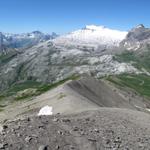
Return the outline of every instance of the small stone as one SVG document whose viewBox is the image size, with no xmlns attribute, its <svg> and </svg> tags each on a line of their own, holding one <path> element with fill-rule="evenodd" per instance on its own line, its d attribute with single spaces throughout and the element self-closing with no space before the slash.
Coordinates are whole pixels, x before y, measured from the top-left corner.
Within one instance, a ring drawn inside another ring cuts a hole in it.
<svg viewBox="0 0 150 150">
<path fill-rule="evenodd" d="M 40 119 L 43 117 L 39 116 L 37 117 Z"/>
<path fill-rule="evenodd" d="M 88 138 L 89 141 L 96 142 L 96 140 L 91 138 Z"/>
<path fill-rule="evenodd" d="M 70 122 L 70 119 L 62 119 L 62 122 Z"/>
<path fill-rule="evenodd" d="M 111 140 L 110 142 L 110 139 L 107 139 L 106 142 L 106 144 L 110 144 Z"/>
<path fill-rule="evenodd" d="M 30 120 L 29 116 L 27 119 L 28 123 Z"/>
<path fill-rule="evenodd" d="M 80 131 L 82 132 L 79 134 L 84 135 L 84 131 Z"/>
<path fill-rule="evenodd" d="M 43 145 L 39 146 L 38 150 L 48 150 L 48 146 L 46 145 Z"/>
<path fill-rule="evenodd" d="M 38 138 L 38 136 L 36 134 L 32 134 L 31 137 Z"/>
<path fill-rule="evenodd" d="M 98 129 L 94 129 L 95 132 L 99 133 L 99 130 Z"/>
<path fill-rule="evenodd" d="M 0 143 L 0 149 L 5 149 L 5 147 L 9 144 L 7 143 Z"/>
<path fill-rule="evenodd" d="M 3 126 L 0 125 L 0 133 L 4 132 L 3 131 Z"/>
<path fill-rule="evenodd" d="M 63 132 L 62 131 L 58 131 L 57 130 L 58 134 L 63 135 Z"/>
<path fill-rule="evenodd" d="M 40 125 L 38 126 L 40 129 L 44 129 L 44 125 Z"/>
<path fill-rule="evenodd" d="M 115 143 L 121 143 L 121 138 L 119 137 L 117 137 L 114 142 Z"/>
<path fill-rule="evenodd" d="M 84 120 L 89 121 L 90 121 L 90 118 L 87 118 Z"/>
<path fill-rule="evenodd" d="M 0 149 L 4 149 L 5 148 L 3 143 L 0 143 Z"/>
<path fill-rule="evenodd" d="M 74 127 L 73 130 L 74 131 L 78 131 L 79 130 L 78 127 Z"/>
<path fill-rule="evenodd" d="M 9 120 L 6 119 L 4 119 L 3 123 L 5 123 Z"/>
<path fill-rule="evenodd" d="M 17 133 L 17 137 L 21 137 L 21 134 L 19 133 Z"/>
<path fill-rule="evenodd" d="M 75 147 L 71 145 L 70 148 L 71 149 L 75 149 Z"/>
<path fill-rule="evenodd" d="M 14 132 L 16 130 L 13 128 L 12 127 L 11 132 Z"/>
<path fill-rule="evenodd" d="M 60 147 L 58 144 L 56 147 L 57 150 L 61 148 Z"/>
<path fill-rule="evenodd" d="M 7 125 L 3 125 L 3 128 L 4 130 L 8 128 L 8 126 Z"/>
<path fill-rule="evenodd" d="M 8 134 L 11 132 L 8 130 L 5 132 Z"/>
<path fill-rule="evenodd" d="M 93 131 L 94 130 L 90 130 L 88 131 L 92 133 Z"/>
<path fill-rule="evenodd" d="M 15 130 L 19 130 L 21 126 L 19 125 L 15 127 Z"/>
<path fill-rule="evenodd" d="M 26 142 L 29 142 L 33 139 L 29 136 L 27 136 L 25 139 Z"/>
<path fill-rule="evenodd" d="M 54 122 L 58 122 L 58 118 L 54 118 L 53 121 Z"/>
<path fill-rule="evenodd" d="M 92 119 L 92 122 L 95 122 L 95 119 Z"/>
<path fill-rule="evenodd" d="M 141 143 L 138 144 L 139 148 L 141 148 L 145 146 Z"/>
</svg>

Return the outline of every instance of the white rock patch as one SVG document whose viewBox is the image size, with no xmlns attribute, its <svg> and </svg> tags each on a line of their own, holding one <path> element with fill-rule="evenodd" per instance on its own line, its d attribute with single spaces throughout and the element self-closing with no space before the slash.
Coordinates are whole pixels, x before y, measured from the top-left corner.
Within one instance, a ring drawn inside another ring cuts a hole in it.
<svg viewBox="0 0 150 150">
<path fill-rule="evenodd" d="M 38 115 L 38 116 L 47 115 L 52 115 L 53 114 L 52 109 L 52 107 L 47 105 L 47 106 L 42 107 L 39 112 Z"/>
</svg>

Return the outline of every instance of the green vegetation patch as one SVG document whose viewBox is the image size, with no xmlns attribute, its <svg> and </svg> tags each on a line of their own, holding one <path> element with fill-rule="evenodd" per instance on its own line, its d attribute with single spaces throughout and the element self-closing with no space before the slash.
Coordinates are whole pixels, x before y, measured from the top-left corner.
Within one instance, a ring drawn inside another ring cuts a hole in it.
<svg viewBox="0 0 150 150">
<path fill-rule="evenodd" d="M 137 75 L 131 74 L 123 74 L 119 75 L 106 77 L 107 80 L 119 86 L 124 87 L 128 87 L 133 89 L 140 94 L 140 95 L 149 97 L 150 99 L 150 76 L 149 76 L 142 74 Z"/>
<path fill-rule="evenodd" d="M 7 91 L 9 94 L 13 94 L 19 91 L 20 91 L 30 88 L 36 88 L 40 87 L 42 83 L 30 80 L 27 81 L 18 83 L 17 83 L 11 86 L 9 90 Z"/>
<path fill-rule="evenodd" d="M 8 62 L 18 54 L 16 53 L 18 52 L 14 51 L 7 54 L 4 54 L 0 55 L 0 64 L 3 63 L 4 63 Z"/>
<path fill-rule="evenodd" d="M 22 82 L 12 85 L 7 91 L 6 90 L 4 94 L 5 96 L 2 95 L 2 99 L 6 97 L 10 96 L 14 98 L 14 100 L 22 100 L 33 97 L 34 96 L 36 96 L 48 91 L 64 83 L 69 80 L 76 80 L 81 76 L 75 75 L 73 75 L 69 77 L 55 83 L 49 84 L 45 84 L 38 82 L 29 80 L 29 81 Z M 1 96 L 0 98 L 1 100 Z"/>
<path fill-rule="evenodd" d="M 123 53 L 115 55 L 114 58 L 114 60 L 117 60 L 119 62 L 127 62 L 132 63 L 132 65 L 138 69 L 140 69 L 144 68 L 149 71 L 150 71 L 150 51 L 149 49 L 141 53 L 137 52 L 129 51 L 124 51 Z"/>
<path fill-rule="evenodd" d="M 0 112 L 3 111 L 2 107 L 1 109 L 0 107 Z"/>
<path fill-rule="evenodd" d="M 37 90 L 40 94 L 47 91 L 52 89 L 66 82 L 67 81 L 72 80 L 76 80 L 81 77 L 77 75 L 78 76 L 74 75 L 72 76 L 71 76 L 62 80 L 55 83 L 51 84 L 44 85 L 38 88 Z"/>
<path fill-rule="evenodd" d="M 62 99 L 67 96 L 67 95 L 63 93 L 59 93 L 61 94 L 59 95 L 58 100 Z"/>
<path fill-rule="evenodd" d="M 6 97 L 4 95 L 0 95 L 0 101 L 1 101 Z"/>
</svg>

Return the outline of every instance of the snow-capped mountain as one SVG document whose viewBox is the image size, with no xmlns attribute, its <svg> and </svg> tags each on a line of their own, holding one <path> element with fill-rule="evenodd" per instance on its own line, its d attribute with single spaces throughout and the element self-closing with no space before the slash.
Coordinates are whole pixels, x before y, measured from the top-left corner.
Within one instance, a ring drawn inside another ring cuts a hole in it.
<svg viewBox="0 0 150 150">
<path fill-rule="evenodd" d="M 28 34 L 15 35 L 5 34 L 0 34 L 2 38 L 4 36 L 3 40 L 0 40 L 0 43 L 7 43 L 7 40 L 12 42 L 15 38 L 15 41 L 22 43 L 22 45 L 37 43 L 33 46 L 27 48 L 20 51 L 13 49 L 4 55 L 2 55 L 6 57 L 1 57 L 0 62 L 0 90 L 6 89 L 8 87 L 12 84 L 22 81 L 32 80 L 44 83 L 52 83 L 61 80 L 74 74 L 82 74 L 86 73 L 99 78 L 99 77 L 112 74 L 129 73 L 150 73 L 146 70 L 140 70 L 138 67 L 134 66 L 133 62 L 127 61 L 121 61 L 114 56 L 118 53 L 124 52 L 124 47 L 120 47 L 120 41 L 123 45 L 125 41 L 126 42 L 131 43 L 135 41 L 140 42 L 146 41 L 150 39 L 149 29 L 145 29 L 143 26 L 139 26 L 131 30 L 131 32 L 125 32 L 116 30 L 112 30 L 101 26 L 87 26 L 83 29 L 75 31 L 69 34 L 58 37 L 54 39 L 48 40 L 51 37 L 46 38 L 47 36 L 38 31 L 33 32 Z M 144 58 L 142 63 L 149 62 L 149 57 Z M 149 52 L 144 55 L 148 56 Z M 9 37 L 13 37 L 12 39 Z M 132 44 L 136 44 L 136 42 Z"/>
<path fill-rule="evenodd" d="M 125 38 L 128 32 L 124 31 L 115 30 L 107 28 L 103 26 L 87 25 L 85 28 L 75 31 L 65 35 L 59 37 L 54 40 L 54 42 L 57 44 L 64 45 L 91 45 L 98 46 L 100 45 L 108 47 L 111 46 L 118 46 L 121 41 Z"/>
<path fill-rule="evenodd" d="M 30 33 L 15 34 L 7 33 L 0 33 L 0 50 L 2 50 L 8 48 L 27 48 L 39 43 L 40 42 L 46 41 L 52 39 L 56 38 L 57 36 L 57 34 L 55 33 L 49 34 L 45 34 L 39 31 L 34 31 Z"/>
</svg>

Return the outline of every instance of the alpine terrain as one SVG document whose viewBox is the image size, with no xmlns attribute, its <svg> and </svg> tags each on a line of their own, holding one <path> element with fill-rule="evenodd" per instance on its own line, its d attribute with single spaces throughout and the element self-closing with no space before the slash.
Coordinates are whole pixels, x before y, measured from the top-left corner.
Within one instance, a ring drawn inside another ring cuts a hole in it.
<svg viewBox="0 0 150 150">
<path fill-rule="evenodd" d="M 39 31 L 35 31 L 31 33 L 15 34 L 1 32 L 0 35 L 0 149 L 13 150 L 111 150 L 148 150 L 150 147 L 150 63 L 150 29 L 141 24 L 128 31 L 121 31 L 112 29 L 102 26 L 88 25 L 83 28 L 64 35 L 58 35 L 55 33 L 49 34 L 45 34 Z"/>
</svg>

